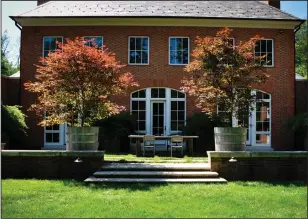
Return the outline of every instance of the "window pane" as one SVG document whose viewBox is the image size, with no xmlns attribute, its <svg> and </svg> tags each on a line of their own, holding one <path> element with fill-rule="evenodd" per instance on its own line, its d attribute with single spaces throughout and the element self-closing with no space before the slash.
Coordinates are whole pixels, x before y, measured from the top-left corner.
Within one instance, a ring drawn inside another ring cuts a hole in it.
<svg viewBox="0 0 308 219">
<path fill-rule="evenodd" d="M 138 110 L 138 101 L 132 101 L 132 110 Z"/>
<path fill-rule="evenodd" d="M 170 51 L 170 64 L 176 64 L 176 51 L 174 50 L 175 51 Z"/>
<path fill-rule="evenodd" d="M 45 129 L 48 130 L 52 130 L 52 126 L 46 126 Z"/>
<path fill-rule="evenodd" d="M 139 118 L 137 119 L 141 120 L 145 120 L 146 112 L 144 111 L 139 111 Z"/>
<path fill-rule="evenodd" d="M 171 101 L 171 110 L 177 110 L 177 101 Z"/>
<path fill-rule="evenodd" d="M 53 143 L 59 143 L 59 133 L 53 133 Z"/>
<path fill-rule="evenodd" d="M 133 99 L 134 98 L 138 98 L 138 91 L 133 93 L 132 94 Z"/>
<path fill-rule="evenodd" d="M 142 38 L 142 50 L 146 50 L 147 52 L 148 48 L 148 38 Z"/>
<path fill-rule="evenodd" d="M 52 129 L 55 130 L 59 130 L 60 126 L 59 128 L 59 124 L 56 124 L 52 126 Z"/>
<path fill-rule="evenodd" d="M 267 40 L 267 52 L 272 52 L 272 40 Z"/>
<path fill-rule="evenodd" d="M 139 130 L 145 130 L 145 121 L 140 121 L 138 122 L 139 124 Z"/>
<path fill-rule="evenodd" d="M 256 143 L 261 144 L 269 144 L 270 142 L 270 135 L 268 134 L 257 134 L 256 137 Z"/>
<path fill-rule="evenodd" d="M 178 110 L 184 110 L 185 108 L 185 102 L 183 101 L 178 101 Z"/>
<path fill-rule="evenodd" d="M 138 111 L 132 111 L 131 115 L 132 113 L 132 117 L 133 115 L 134 117 L 137 121 L 138 117 Z"/>
<path fill-rule="evenodd" d="M 158 89 L 156 88 L 152 88 L 151 91 L 151 97 L 154 98 L 158 98 Z"/>
<path fill-rule="evenodd" d="M 95 42 L 98 47 L 102 47 L 103 42 L 102 41 L 102 37 L 96 37 Z"/>
<path fill-rule="evenodd" d="M 159 105 L 159 115 L 163 115 L 164 113 L 164 104 L 162 103 L 157 104 Z"/>
<path fill-rule="evenodd" d="M 50 51 L 44 51 L 44 58 L 48 56 L 49 52 Z"/>
<path fill-rule="evenodd" d="M 171 90 L 171 98 L 177 98 L 178 96 L 177 97 L 178 93 L 178 92 L 174 90 Z"/>
<path fill-rule="evenodd" d="M 139 93 L 139 98 L 145 98 L 146 96 L 146 90 L 140 90 Z"/>
<path fill-rule="evenodd" d="M 145 101 L 139 101 L 139 110 L 146 110 Z"/>
<path fill-rule="evenodd" d="M 183 112 L 185 111 L 178 111 L 178 120 L 184 120 L 185 113 Z"/>
<path fill-rule="evenodd" d="M 53 37 L 51 37 L 50 40 L 50 50 L 55 50 L 57 45 L 56 44 L 57 38 Z"/>
<path fill-rule="evenodd" d="M 177 122 L 176 121 L 172 121 L 171 124 L 171 130 L 177 130 Z"/>
<path fill-rule="evenodd" d="M 44 40 L 44 50 L 49 50 L 50 44 L 50 42 L 49 37 L 45 37 L 43 38 Z"/>
<path fill-rule="evenodd" d="M 130 56 L 129 61 L 131 63 L 136 63 L 135 56 L 135 52 L 130 52 Z"/>
<path fill-rule="evenodd" d="M 130 50 L 135 50 L 135 38 L 130 38 Z"/>
<path fill-rule="evenodd" d="M 182 131 L 184 127 L 184 121 L 178 121 L 178 130 Z"/>
<path fill-rule="evenodd" d="M 139 63 L 140 65 L 141 61 L 141 51 L 137 51 L 135 52 L 136 58 L 136 63 Z"/>
<path fill-rule="evenodd" d="M 159 98 L 165 98 L 165 88 L 160 88 L 159 91 Z"/>
<path fill-rule="evenodd" d="M 185 94 L 180 92 L 178 92 L 178 98 L 185 98 Z"/>
<path fill-rule="evenodd" d="M 176 50 L 176 39 L 174 38 L 170 38 L 170 50 Z"/>
<path fill-rule="evenodd" d="M 52 141 L 52 133 L 46 133 L 46 142 L 47 142 L 51 143 Z"/>
<path fill-rule="evenodd" d="M 171 111 L 171 120 L 177 120 L 177 111 Z"/>
<path fill-rule="evenodd" d="M 143 64 L 147 64 L 148 62 L 148 52 L 142 51 L 142 62 Z"/>
<path fill-rule="evenodd" d="M 272 65 L 272 54 L 270 53 L 268 53 L 267 57 L 267 61 L 266 65 Z"/>
<path fill-rule="evenodd" d="M 141 38 L 136 38 L 136 50 L 141 50 Z"/>
<path fill-rule="evenodd" d="M 263 99 L 270 99 L 270 96 L 268 95 L 269 94 L 263 93 Z"/>
<path fill-rule="evenodd" d="M 262 122 L 256 122 L 256 131 L 262 131 Z"/>
<path fill-rule="evenodd" d="M 183 50 L 188 51 L 188 38 L 183 38 Z"/>
<path fill-rule="evenodd" d="M 182 50 L 183 48 L 182 38 L 176 38 L 176 50 Z"/>
<path fill-rule="evenodd" d="M 153 127 L 158 127 L 158 116 L 153 116 Z"/>
<path fill-rule="evenodd" d="M 177 51 L 176 54 L 176 61 L 175 59 L 176 63 L 177 64 L 182 64 L 183 62 L 183 51 Z"/>
<path fill-rule="evenodd" d="M 260 45 L 260 41 L 259 40 L 256 44 L 255 51 L 256 53 L 259 52 L 257 53 L 261 52 L 260 47 L 261 49 Z"/>
<path fill-rule="evenodd" d="M 184 51 L 183 54 L 183 63 L 181 64 L 188 64 L 188 58 L 189 56 L 188 51 Z"/>
<path fill-rule="evenodd" d="M 266 52 L 266 40 L 261 40 L 261 52 Z"/>
</svg>

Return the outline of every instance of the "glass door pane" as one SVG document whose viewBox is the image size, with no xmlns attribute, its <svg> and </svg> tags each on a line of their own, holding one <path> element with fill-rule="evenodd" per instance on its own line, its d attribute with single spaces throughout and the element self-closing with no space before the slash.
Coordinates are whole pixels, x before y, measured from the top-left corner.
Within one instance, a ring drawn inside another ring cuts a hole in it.
<svg viewBox="0 0 308 219">
<path fill-rule="evenodd" d="M 152 134 L 157 136 L 158 135 L 164 135 L 164 131 L 165 123 L 164 125 L 165 115 L 165 106 L 164 102 L 153 102 L 152 105 Z"/>
</svg>

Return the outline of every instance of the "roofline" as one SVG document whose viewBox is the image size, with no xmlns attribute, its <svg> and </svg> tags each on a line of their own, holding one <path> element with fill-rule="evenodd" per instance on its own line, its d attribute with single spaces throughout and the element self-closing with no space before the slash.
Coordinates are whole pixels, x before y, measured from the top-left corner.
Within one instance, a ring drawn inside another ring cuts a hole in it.
<svg viewBox="0 0 308 219">
<path fill-rule="evenodd" d="M 15 19 L 19 18 L 23 19 L 32 18 L 56 18 L 54 19 L 63 18 L 181 18 L 200 19 L 220 19 L 239 20 L 254 20 L 275 21 L 292 21 L 296 22 L 301 21 L 302 23 L 306 21 L 305 19 L 275 19 L 255 18 L 241 18 L 221 17 L 203 17 L 183 16 L 9 16 L 12 20 L 16 21 Z"/>
</svg>

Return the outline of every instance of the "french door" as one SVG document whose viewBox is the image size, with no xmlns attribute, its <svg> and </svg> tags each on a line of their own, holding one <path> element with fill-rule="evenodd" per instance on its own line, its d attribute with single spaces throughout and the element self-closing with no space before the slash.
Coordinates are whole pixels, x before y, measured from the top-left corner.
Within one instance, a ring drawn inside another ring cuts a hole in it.
<svg viewBox="0 0 308 219">
<path fill-rule="evenodd" d="M 166 121 L 165 105 L 165 101 L 152 101 L 151 106 L 151 131 L 152 135 L 158 136 L 165 135 L 166 130 L 165 119 Z"/>
</svg>

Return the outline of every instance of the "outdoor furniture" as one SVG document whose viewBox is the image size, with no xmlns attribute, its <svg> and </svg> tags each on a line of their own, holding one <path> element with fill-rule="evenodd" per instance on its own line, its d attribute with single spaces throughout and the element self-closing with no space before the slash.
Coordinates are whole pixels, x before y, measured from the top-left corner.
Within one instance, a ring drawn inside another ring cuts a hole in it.
<svg viewBox="0 0 308 219">
<path fill-rule="evenodd" d="M 145 149 L 148 148 L 153 148 L 154 154 L 155 156 L 155 136 L 153 135 L 144 135 L 143 138 L 143 156 L 145 156 Z"/>
<path fill-rule="evenodd" d="M 190 156 L 193 156 L 193 139 L 196 139 L 200 137 L 198 136 L 181 136 L 183 137 L 183 141 L 185 141 L 187 146 L 188 146 L 188 151 Z M 136 154 L 137 156 L 141 154 L 141 143 L 140 143 L 143 138 L 144 135 L 129 135 L 128 137 L 131 139 L 136 139 Z M 155 140 L 166 140 L 170 141 L 171 137 L 172 136 L 155 136 Z"/>
<path fill-rule="evenodd" d="M 172 156 L 172 149 L 175 148 L 181 148 L 181 153 L 183 156 L 183 136 L 178 135 L 175 135 L 171 136 L 170 142 L 171 158 Z"/>
</svg>

